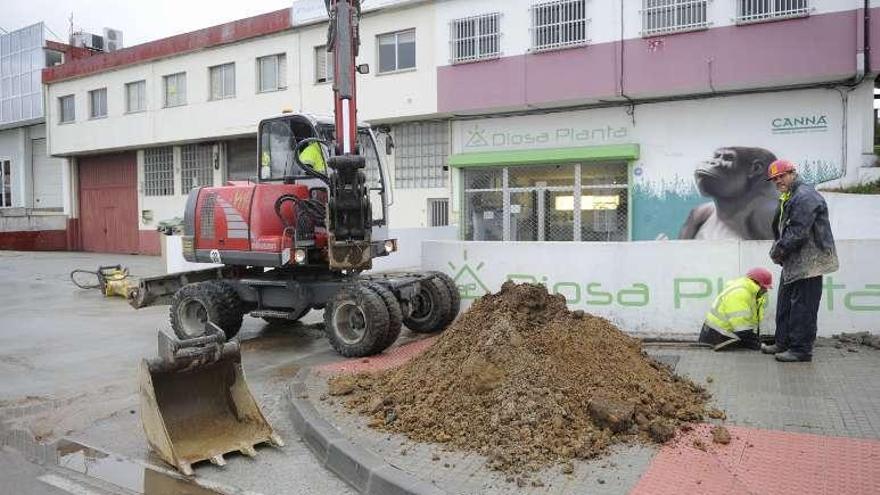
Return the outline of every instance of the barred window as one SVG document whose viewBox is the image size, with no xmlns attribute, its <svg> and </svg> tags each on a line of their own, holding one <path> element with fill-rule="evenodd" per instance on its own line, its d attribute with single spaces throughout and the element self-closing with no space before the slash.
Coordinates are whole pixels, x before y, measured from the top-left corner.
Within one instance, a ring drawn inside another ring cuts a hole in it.
<svg viewBox="0 0 880 495">
<path fill-rule="evenodd" d="M 533 51 L 543 51 L 587 44 L 587 29 L 586 0 L 554 0 L 536 4 L 531 7 L 531 46 Z"/>
<path fill-rule="evenodd" d="M 453 20 L 450 24 L 451 59 L 453 63 L 465 62 L 500 57 L 500 33 L 499 24 L 500 12 L 481 15 Z"/>
<path fill-rule="evenodd" d="M 446 226 L 449 224 L 448 217 L 449 219 L 449 202 L 448 198 L 434 198 L 428 199 L 429 221 L 429 227 Z"/>
<path fill-rule="evenodd" d="M 144 150 L 144 194 L 147 196 L 168 196 L 174 194 L 174 172 L 173 147 L 161 147 L 159 148 L 150 148 Z"/>
<path fill-rule="evenodd" d="M 448 124 L 444 122 L 418 122 L 402 124 L 394 126 L 393 133 L 395 148 L 395 185 L 399 188 L 423 188 L 446 187 L 448 174 L 445 170 L 448 158 Z"/>
<path fill-rule="evenodd" d="M 329 82 L 333 81 L 333 70 L 334 70 L 332 53 L 328 52 L 326 46 L 315 47 L 314 58 L 315 56 L 315 83 L 321 83 Z"/>
<path fill-rule="evenodd" d="M 213 158 L 213 146 L 204 144 L 194 144 L 181 146 L 181 191 L 185 193 L 193 188 L 203 186 L 209 186 L 213 184 L 213 170 L 212 166 Z"/>
<path fill-rule="evenodd" d="M 707 8 L 708 0 L 643 0 L 642 17 L 642 36 L 648 36 L 704 29 L 708 27 L 707 14 Z"/>
<path fill-rule="evenodd" d="M 736 23 L 741 24 L 786 18 L 803 17 L 809 15 L 810 10 L 809 0 L 737 0 Z"/>
</svg>

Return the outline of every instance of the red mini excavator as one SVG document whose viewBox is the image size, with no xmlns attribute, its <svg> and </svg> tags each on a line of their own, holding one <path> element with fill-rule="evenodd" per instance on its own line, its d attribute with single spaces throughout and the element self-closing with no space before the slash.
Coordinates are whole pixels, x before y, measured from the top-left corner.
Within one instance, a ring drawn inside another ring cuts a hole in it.
<svg viewBox="0 0 880 495">
<path fill-rule="evenodd" d="M 220 268 L 142 280 L 135 297 L 137 307 L 170 299 L 170 322 L 176 338 L 160 332 L 160 357 L 141 363 L 142 420 L 150 445 L 162 458 L 186 473 L 192 473 L 191 464 L 205 459 L 223 465 L 223 454 L 236 450 L 253 456 L 255 443 L 281 441 L 266 422 L 244 382 L 236 336 L 245 314 L 271 321 L 296 321 L 312 309 L 323 309 L 326 335 L 333 348 L 345 357 L 360 357 L 379 353 L 395 342 L 404 324 L 413 332 L 439 332 L 458 314 L 460 297 L 452 278 L 438 272 L 367 273 L 375 256 L 387 256 L 397 250 L 397 240 L 388 238 L 388 182 L 371 128 L 357 123 L 356 74 L 369 72 L 367 65 L 355 65 L 359 45 L 360 0 L 325 0 L 329 15 L 328 49 L 334 56 L 334 120 L 290 113 L 260 121 L 258 132 L 258 156 L 254 179 L 216 187 L 200 187 L 190 191 L 184 214 L 183 256 L 189 261 L 222 264 Z"/>
</svg>

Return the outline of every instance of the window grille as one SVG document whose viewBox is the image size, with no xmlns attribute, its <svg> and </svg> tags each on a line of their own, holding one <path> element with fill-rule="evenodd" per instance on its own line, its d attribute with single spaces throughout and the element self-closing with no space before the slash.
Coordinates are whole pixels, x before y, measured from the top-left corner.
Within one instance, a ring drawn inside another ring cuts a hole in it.
<svg viewBox="0 0 880 495">
<path fill-rule="evenodd" d="M 186 103 L 186 73 L 182 72 L 163 77 L 164 93 L 164 107 L 170 107 L 185 105 Z"/>
<path fill-rule="evenodd" d="M 211 100 L 216 100 L 235 97 L 235 63 L 229 63 L 209 68 L 210 92 L 210 96 Z"/>
<path fill-rule="evenodd" d="M 789 18 L 809 16 L 810 9 L 809 0 L 737 0 L 736 22 L 740 24 Z"/>
<path fill-rule="evenodd" d="M 75 99 L 74 95 L 68 95 L 59 98 L 60 116 L 60 123 L 73 122 L 75 119 Z"/>
<path fill-rule="evenodd" d="M 106 117 L 107 113 L 107 93 L 106 88 L 90 91 L 89 92 L 90 118 L 97 118 Z"/>
<path fill-rule="evenodd" d="M 11 165 L 11 161 L 5 160 L 0 162 L 0 207 L 12 207 L 12 188 Z"/>
<path fill-rule="evenodd" d="M 707 14 L 707 8 L 708 0 L 643 0 L 642 17 L 642 36 L 648 36 L 704 29 L 708 27 Z"/>
<path fill-rule="evenodd" d="M 440 198 L 436 199 L 428 199 L 429 221 L 429 227 L 446 226 L 449 224 L 448 217 L 449 219 L 449 200 L 446 198 Z"/>
<path fill-rule="evenodd" d="M 449 140 L 448 131 L 448 124 L 444 122 L 418 122 L 402 124 L 394 126 L 393 135 L 395 147 L 395 185 L 399 188 L 422 188 L 447 187 L 447 177 L 448 147 Z"/>
<path fill-rule="evenodd" d="M 258 92 L 264 92 L 281 90 L 286 88 L 286 54 L 277 54 L 258 58 L 257 61 L 257 68 Z"/>
<path fill-rule="evenodd" d="M 145 81 L 139 81 L 125 84 L 126 100 L 126 112 L 133 113 L 146 110 Z"/>
<path fill-rule="evenodd" d="M 315 82 L 318 83 L 333 82 L 333 70 L 334 70 L 332 54 L 326 50 L 326 46 L 315 47 L 314 58 L 315 56 Z"/>
<path fill-rule="evenodd" d="M 453 63 L 458 63 L 499 57 L 501 53 L 500 48 L 500 30 L 499 25 L 500 13 L 490 13 L 451 21 L 450 26 L 451 59 Z"/>
<path fill-rule="evenodd" d="M 378 73 L 384 73 L 416 68 L 416 49 L 415 30 L 407 30 L 398 32 L 386 34 L 378 36 L 378 54 L 379 66 Z"/>
<path fill-rule="evenodd" d="M 555 0 L 532 5 L 531 10 L 531 46 L 533 51 L 543 51 L 587 44 L 587 31 L 586 0 Z"/>
<path fill-rule="evenodd" d="M 145 196 L 168 196 L 174 194 L 174 172 L 173 147 L 162 147 L 160 148 L 151 148 L 144 150 L 144 192 Z"/>
<path fill-rule="evenodd" d="M 193 144 L 181 146 L 181 191 L 185 193 L 193 188 L 203 186 L 209 186 L 213 184 L 213 145 Z"/>
</svg>

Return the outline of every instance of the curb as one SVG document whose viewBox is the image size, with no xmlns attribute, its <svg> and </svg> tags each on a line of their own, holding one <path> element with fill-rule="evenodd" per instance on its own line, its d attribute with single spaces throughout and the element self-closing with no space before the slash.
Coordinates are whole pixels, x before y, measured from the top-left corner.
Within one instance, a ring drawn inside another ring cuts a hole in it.
<svg viewBox="0 0 880 495">
<path fill-rule="evenodd" d="M 316 460 L 363 495 L 442 495 L 446 493 L 433 485 L 420 480 L 408 473 L 388 463 L 384 459 L 369 451 L 355 445 L 334 426 L 322 418 L 307 398 L 307 391 L 305 381 L 310 372 L 308 368 L 303 368 L 295 376 L 287 392 L 287 399 L 291 405 L 291 418 L 295 430 L 314 453 Z"/>
</svg>

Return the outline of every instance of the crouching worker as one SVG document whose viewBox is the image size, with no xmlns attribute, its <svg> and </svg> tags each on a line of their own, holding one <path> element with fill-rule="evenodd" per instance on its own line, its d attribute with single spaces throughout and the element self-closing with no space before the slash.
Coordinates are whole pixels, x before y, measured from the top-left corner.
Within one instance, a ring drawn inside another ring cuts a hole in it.
<svg viewBox="0 0 880 495">
<path fill-rule="evenodd" d="M 712 308 L 708 311 L 699 338 L 699 342 L 712 345 L 715 351 L 739 347 L 760 350 L 760 327 L 767 301 L 767 290 L 772 287 L 772 274 L 764 268 L 753 268 L 747 272 L 746 276 L 730 281 L 720 295 L 714 300 Z"/>
</svg>

